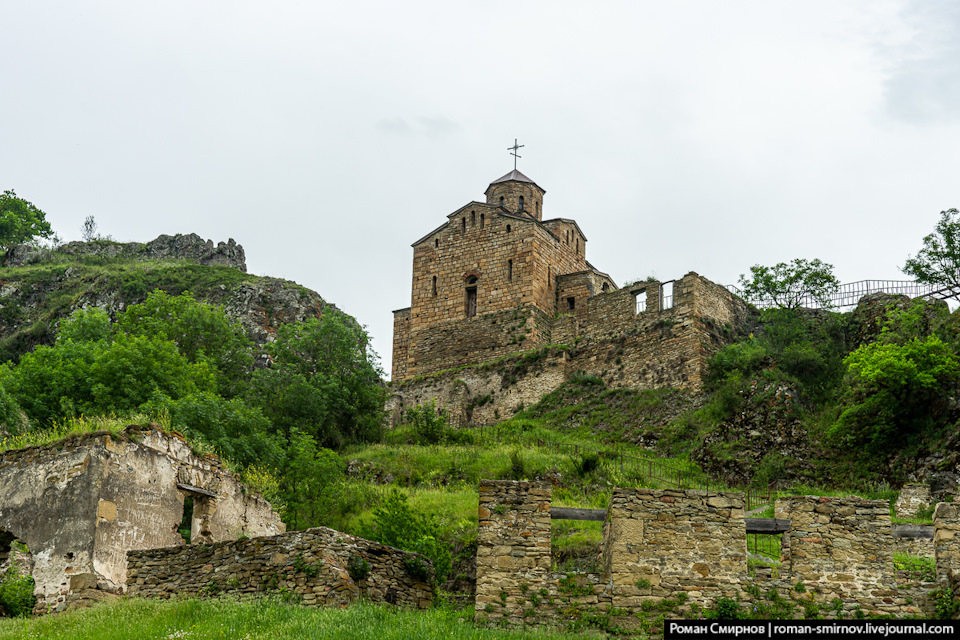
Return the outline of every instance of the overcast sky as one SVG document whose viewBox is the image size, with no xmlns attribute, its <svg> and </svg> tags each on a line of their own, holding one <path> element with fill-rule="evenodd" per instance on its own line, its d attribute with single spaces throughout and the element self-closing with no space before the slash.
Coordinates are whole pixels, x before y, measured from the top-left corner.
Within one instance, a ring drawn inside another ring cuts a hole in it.
<svg viewBox="0 0 960 640">
<path fill-rule="evenodd" d="M 619 283 L 654 274 L 664 281 L 693 271 L 727 285 L 752 266 L 803 257 L 831 262 L 840 281 L 905 278 L 898 269 L 933 228 L 941 210 L 960 206 L 960 2 L 949 0 L 826 2 L 643 1 L 615 2 L 507 1 L 367 2 L 200 0 L 163 2 L 0 0 L 0 189 L 12 189 L 42 209 L 63 240 L 79 240 L 83 218 L 94 215 L 101 232 L 123 241 L 148 241 L 158 235 L 193 232 L 217 242 L 233 238 L 245 248 L 250 273 L 286 278 L 310 287 L 366 325 L 389 373 L 393 310 L 410 305 L 412 244 L 514 166 L 506 149 L 516 137 L 524 147 L 517 167 L 546 190 L 543 218 L 574 217 L 588 238 L 587 258 Z"/>
</svg>

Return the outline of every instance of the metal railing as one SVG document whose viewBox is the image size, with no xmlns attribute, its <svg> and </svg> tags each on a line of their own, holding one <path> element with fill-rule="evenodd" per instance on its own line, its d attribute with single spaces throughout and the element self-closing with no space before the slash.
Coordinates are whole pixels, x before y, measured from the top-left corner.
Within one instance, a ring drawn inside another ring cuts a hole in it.
<svg viewBox="0 0 960 640">
<path fill-rule="evenodd" d="M 827 308 L 842 310 L 855 307 L 863 296 L 875 293 L 882 293 L 906 295 L 912 298 L 929 298 L 946 300 L 960 296 L 960 290 L 951 287 L 923 284 L 912 281 L 888 280 L 863 280 L 841 285 L 827 297 L 826 305 L 810 294 L 800 295 L 799 306 L 812 309 Z M 750 299 L 744 295 L 743 291 L 735 285 L 725 285 L 728 290 L 759 308 L 764 309 L 780 306 L 770 298 Z"/>
</svg>

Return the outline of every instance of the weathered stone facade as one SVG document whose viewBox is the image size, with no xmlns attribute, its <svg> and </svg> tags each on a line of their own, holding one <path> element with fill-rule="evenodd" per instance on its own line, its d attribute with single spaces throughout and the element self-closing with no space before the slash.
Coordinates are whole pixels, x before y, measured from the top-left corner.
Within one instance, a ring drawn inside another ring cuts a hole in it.
<svg viewBox="0 0 960 640">
<path fill-rule="evenodd" d="M 322 527 L 272 536 L 200 545 L 128 552 L 127 594 L 148 597 L 169 597 L 177 595 L 200 597 L 223 593 L 254 594 L 282 591 L 298 595 L 303 604 L 313 606 L 327 605 L 346 606 L 362 597 L 370 601 L 423 609 L 432 605 L 433 599 L 431 587 L 432 565 L 425 557 L 326 528 Z M 425 569 L 424 574 L 414 575 L 409 568 L 411 562 Z M 366 572 L 356 570 L 366 562 Z"/>
<path fill-rule="evenodd" d="M 675 616 L 696 615 L 696 611 L 715 606 L 720 597 L 748 600 L 752 589 L 766 594 L 772 591 L 804 608 L 816 605 L 821 615 L 832 617 L 863 615 L 931 616 L 936 605 L 930 593 L 940 585 L 960 592 L 960 519 L 953 504 L 939 503 L 934 522 L 938 582 L 925 582 L 922 576 L 895 571 L 892 559 L 893 542 L 887 503 L 854 497 L 834 498 L 804 496 L 776 502 L 776 518 L 790 520 L 790 532 L 784 534 L 779 568 L 755 569 L 748 567 L 743 494 L 687 490 L 615 489 L 604 527 L 601 574 L 556 574 L 549 571 L 551 488 L 547 483 L 482 481 L 479 488 L 479 528 L 477 566 L 476 615 L 479 621 L 513 624 L 554 624 L 563 619 L 585 614 L 606 615 L 609 624 L 622 629 L 638 629 L 639 614 L 668 599 L 683 606 L 673 609 Z"/>
<path fill-rule="evenodd" d="M 583 296 L 617 287 L 611 279 L 586 261 L 586 239 L 575 221 L 566 219 L 542 220 L 543 190 L 520 172 L 514 171 L 493 182 L 486 191 L 487 202 L 471 202 L 448 215 L 448 222 L 414 243 L 411 308 L 395 311 L 392 379 L 398 381 L 464 364 L 475 363 L 549 343 L 552 320 L 560 309 L 583 302 Z M 558 281 L 565 275 L 590 273 L 583 287 L 565 289 L 563 302 L 558 305 Z"/>
<path fill-rule="evenodd" d="M 33 555 L 37 611 L 60 609 L 90 589 L 118 593 L 125 587 L 127 551 L 185 544 L 178 532 L 184 513 L 184 499 L 193 497 L 192 542 L 206 542 L 283 532 L 284 526 L 267 501 L 245 486 L 214 457 L 198 457 L 180 436 L 163 432 L 155 426 L 130 427 L 119 435 L 92 434 L 45 446 L 0 453 L 0 529 L 25 543 Z"/>
<path fill-rule="evenodd" d="M 661 308 L 662 283 L 653 280 L 579 299 L 571 312 L 540 320 L 549 324 L 550 343 L 560 346 L 512 355 L 491 362 L 503 340 L 484 341 L 483 332 L 478 332 L 470 357 L 481 354 L 487 362 L 392 383 L 387 407 L 398 420 L 404 410 L 431 400 L 446 408 L 456 424 L 491 424 L 511 416 L 518 407 L 534 403 L 579 371 L 600 376 L 608 386 L 647 389 L 667 387 L 697 389 L 702 385 L 708 358 L 733 337 L 732 329 L 748 319 L 748 306 L 727 290 L 692 272 L 673 283 L 673 299 L 670 308 Z M 507 336 L 530 325 L 529 319 L 502 312 L 471 319 L 477 322 L 449 326 L 451 332 L 462 329 L 461 341 L 450 335 L 446 352 L 439 343 L 435 349 L 443 354 L 438 360 L 452 368 L 463 355 L 459 350 L 475 326 L 501 330 Z M 573 274 L 561 284 L 564 292 L 588 285 L 594 276 L 588 273 Z M 394 341 L 407 339 L 405 333 L 397 331 Z M 397 322 L 408 322 L 407 315 L 397 315 Z M 639 299 L 646 308 L 637 313 Z"/>
</svg>

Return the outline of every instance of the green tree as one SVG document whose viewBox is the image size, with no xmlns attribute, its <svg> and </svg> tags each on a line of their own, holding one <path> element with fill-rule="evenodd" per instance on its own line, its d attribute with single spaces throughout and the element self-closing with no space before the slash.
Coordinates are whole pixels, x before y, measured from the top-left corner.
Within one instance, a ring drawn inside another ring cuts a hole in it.
<svg viewBox="0 0 960 640">
<path fill-rule="evenodd" d="M 812 301 L 823 307 L 830 307 L 830 295 L 838 289 L 839 282 L 833 275 L 833 265 L 818 260 L 795 259 L 788 263 L 782 262 L 771 267 L 755 265 L 750 268 L 751 274 L 749 278 L 742 274 L 739 280 L 745 298 L 750 301 L 759 303 L 768 301 L 777 307 L 789 309 L 798 308 Z"/>
<path fill-rule="evenodd" d="M 43 212 L 31 203 L 17 196 L 13 190 L 6 190 L 0 197 L 0 249 L 7 251 L 14 246 L 28 241 L 36 237 L 47 238 L 54 234 Z"/>
<path fill-rule="evenodd" d="M 167 396 L 156 396 L 140 408 L 147 413 L 168 416 L 171 427 L 187 436 L 200 438 L 212 446 L 220 455 L 245 467 L 255 465 L 275 469 L 280 467 L 284 461 L 286 444 L 281 436 L 275 433 L 273 426 L 258 408 L 250 406 L 240 398 L 226 399 L 210 391 L 201 391 L 173 399 Z"/>
<path fill-rule="evenodd" d="M 118 318 L 117 325 L 118 330 L 131 335 L 161 337 L 175 343 L 180 353 L 191 363 L 207 362 L 214 369 L 220 393 L 228 397 L 235 396 L 245 388 L 253 368 L 252 344 L 241 325 L 227 316 L 222 307 L 197 301 L 190 292 L 174 297 L 158 289 L 151 292 L 143 303 L 129 306 Z"/>
<path fill-rule="evenodd" d="M 134 410 L 151 399 L 164 396 L 174 399 L 216 388 L 213 373 L 207 362 L 191 363 L 179 352 L 175 343 L 158 336 L 135 336 L 122 333 L 104 335 L 103 321 L 107 316 L 102 310 L 80 310 L 64 321 L 60 336 L 53 346 L 39 346 L 20 360 L 6 382 L 9 391 L 30 419 L 42 425 L 64 417 L 85 414 L 121 413 Z"/>
<path fill-rule="evenodd" d="M 329 522 L 328 517 L 333 511 L 333 505 L 340 497 L 345 465 L 343 459 L 333 451 L 318 447 L 313 437 L 294 428 L 290 436 L 282 473 L 280 477 L 280 494 L 285 504 L 284 520 L 293 529 L 301 529 L 323 525 Z"/>
<path fill-rule="evenodd" d="M 849 367 L 851 397 L 833 429 L 833 433 L 851 444 L 862 446 L 869 451 L 885 450 L 911 443 L 935 426 L 948 413 L 951 398 L 960 383 L 960 362 L 954 352 L 934 334 L 923 338 L 913 338 L 903 343 L 879 341 L 863 345 L 849 355 L 845 361 Z"/>
<path fill-rule="evenodd" d="M 915 257 L 908 258 L 902 270 L 906 274 L 914 278 L 917 282 L 934 285 L 940 285 L 951 289 L 951 296 L 960 300 L 960 212 L 955 207 L 942 212 L 934 231 L 923 239 L 923 246 Z"/>
<path fill-rule="evenodd" d="M 248 399 L 250 403 L 262 407 L 268 417 L 288 434 L 296 429 L 315 438 L 319 445 L 336 449 L 347 443 L 379 440 L 383 419 L 383 406 L 385 394 L 375 356 L 369 351 L 367 334 L 353 319 L 330 307 L 319 319 L 280 326 L 276 339 L 268 348 L 273 359 L 272 368 L 255 371 Z"/>
</svg>

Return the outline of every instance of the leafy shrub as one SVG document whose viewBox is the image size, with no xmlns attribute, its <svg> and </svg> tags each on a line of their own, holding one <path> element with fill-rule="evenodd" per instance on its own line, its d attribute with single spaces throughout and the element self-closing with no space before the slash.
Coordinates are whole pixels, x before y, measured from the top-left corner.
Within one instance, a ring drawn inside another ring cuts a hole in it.
<svg viewBox="0 0 960 640">
<path fill-rule="evenodd" d="M 509 477 L 514 480 L 523 480 L 526 476 L 526 463 L 521 449 L 515 447 L 510 454 L 510 466 L 508 472 Z"/>
<path fill-rule="evenodd" d="M 31 613 L 36 601 L 34 594 L 35 581 L 31 576 L 21 576 L 15 566 L 11 565 L 4 574 L 0 583 L 0 606 L 4 607 L 11 617 L 27 616 Z"/>
<path fill-rule="evenodd" d="M 436 406 L 435 400 L 431 400 L 407 410 L 406 418 L 411 424 L 420 444 L 440 444 L 447 440 L 449 428 L 449 421 L 445 408 Z"/>
<path fill-rule="evenodd" d="M 718 600 L 714 609 L 705 611 L 705 616 L 709 619 L 731 620 L 736 619 L 742 619 L 745 613 L 741 610 L 739 602 L 733 599 L 727 597 L 723 597 Z"/>
<path fill-rule="evenodd" d="M 452 558 L 449 546 L 441 541 L 439 535 L 440 528 L 435 519 L 413 511 L 409 504 L 407 496 L 394 488 L 385 499 L 381 506 L 374 510 L 374 529 L 371 537 L 377 541 L 403 550 L 421 554 L 433 562 L 435 575 L 438 582 L 443 582 L 449 574 L 452 566 Z"/>
<path fill-rule="evenodd" d="M 954 596 L 952 590 L 948 587 L 943 587 L 934 591 L 933 595 L 936 603 L 935 612 L 935 619 L 953 619 L 960 611 L 960 602 Z"/>
<path fill-rule="evenodd" d="M 365 579 L 369 575 L 371 568 L 369 562 L 360 556 L 355 554 L 348 559 L 348 566 L 347 566 L 349 574 L 353 580 L 358 582 Z"/>
</svg>

